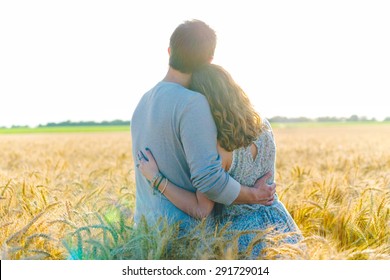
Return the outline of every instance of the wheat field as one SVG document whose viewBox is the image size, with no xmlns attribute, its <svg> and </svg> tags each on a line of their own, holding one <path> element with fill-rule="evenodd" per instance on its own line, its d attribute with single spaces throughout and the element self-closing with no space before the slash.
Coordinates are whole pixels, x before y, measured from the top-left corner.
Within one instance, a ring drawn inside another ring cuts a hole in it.
<svg viewBox="0 0 390 280">
<path fill-rule="evenodd" d="M 190 237 L 179 236 L 177 226 L 168 226 L 162 218 L 160 225 L 152 226 L 142 223 L 134 228 L 132 219 L 135 200 L 134 166 L 131 155 L 131 137 L 129 132 L 104 132 L 98 133 L 79 133 L 0 135 L 0 259 L 233 259 L 246 258 L 237 252 L 234 242 L 226 242 L 223 228 L 210 229 L 202 222 L 193 231 Z M 274 129 L 277 146 L 277 193 L 292 215 L 305 237 L 300 246 L 281 244 L 270 239 L 264 257 L 270 259 L 390 259 L 390 124 L 376 125 L 362 125 L 307 127 L 278 127 Z"/>
</svg>

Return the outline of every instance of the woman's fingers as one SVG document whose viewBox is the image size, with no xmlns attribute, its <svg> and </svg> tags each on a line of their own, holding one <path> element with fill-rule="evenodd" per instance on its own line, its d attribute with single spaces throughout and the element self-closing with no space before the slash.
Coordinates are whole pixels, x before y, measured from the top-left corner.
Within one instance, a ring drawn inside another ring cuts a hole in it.
<svg viewBox="0 0 390 280">
<path fill-rule="evenodd" d="M 148 161 L 148 159 L 142 151 L 138 151 L 138 152 L 137 156 L 139 161 L 144 160 Z"/>
<path fill-rule="evenodd" d="M 154 156 L 153 155 L 149 148 L 146 148 L 145 151 L 146 157 L 150 160 L 154 161 L 155 162 Z"/>
<path fill-rule="evenodd" d="M 148 161 L 150 165 L 151 166 L 155 169 L 158 169 L 158 166 L 156 161 L 151 151 L 147 148 L 145 149 L 145 153 L 148 159 L 149 159 Z"/>
<path fill-rule="evenodd" d="M 136 166 L 147 179 L 150 180 L 159 172 L 159 169 L 155 160 L 150 150 L 150 149 L 147 148 L 143 151 L 138 151 L 137 153 L 137 157 L 138 161 Z"/>
<path fill-rule="evenodd" d="M 137 161 L 136 166 L 138 169 L 139 167 L 142 172 L 142 170 L 143 168 L 147 162 L 147 160 L 143 153 L 140 151 L 137 152 L 137 157 L 138 161 Z"/>
</svg>

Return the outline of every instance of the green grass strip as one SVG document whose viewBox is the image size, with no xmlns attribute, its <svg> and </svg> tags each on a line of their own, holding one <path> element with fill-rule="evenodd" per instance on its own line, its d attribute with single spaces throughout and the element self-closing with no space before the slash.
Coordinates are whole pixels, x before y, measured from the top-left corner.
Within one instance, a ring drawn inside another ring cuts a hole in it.
<svg viewBox="0 0 390 280">
<path fill-rule="evenodd" d="M 18 128 L 0 128 L 0 134 L 19 134 L 42 133 L 74 133 L 97 132 L 130 132 L 130 126 L 124 126 L 66 126 L 50 127 L 24 128 L 26 127 Z"/>
</svg>

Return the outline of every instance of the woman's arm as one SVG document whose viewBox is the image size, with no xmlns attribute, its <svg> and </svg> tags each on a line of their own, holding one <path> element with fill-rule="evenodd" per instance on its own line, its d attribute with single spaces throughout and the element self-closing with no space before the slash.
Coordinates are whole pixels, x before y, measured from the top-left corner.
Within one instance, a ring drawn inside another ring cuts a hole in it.
<svg viewBox="0 0 390 280">
<path fill-rule="evenodd" d="M 188 191 L 177 186 L 171 182 L 167 178 L 163 178 L 160 182 L 155 182 L 154 187 L 159 183 L 158 190 L 169 200 L 177 207 L 184 212 L 193 217 L 198 219 L 202 219 L 208 216 L 211 212 L 214 206 L 214 202 L 208 199 L 205 195 L 198 191 L 195 193 Z M 138 156 L 139 160 L 140 158 L 138 167 L 147 180 L 152 181 L 159 172 L 159 170 L 156 162 L 150 150 L 146 149 L 145 153 L 139 152 Z"/>
</svg>

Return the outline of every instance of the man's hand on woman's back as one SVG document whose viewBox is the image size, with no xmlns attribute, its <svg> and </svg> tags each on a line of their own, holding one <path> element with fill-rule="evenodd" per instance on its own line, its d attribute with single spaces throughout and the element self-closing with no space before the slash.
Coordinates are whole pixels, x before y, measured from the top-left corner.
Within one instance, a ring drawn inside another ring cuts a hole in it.
<svg viewBox="0 0 390 280">
<path fill-rule="evenodd" d="M 276 183 L 268 184 L 267 181 L 272 176 L 272 172 L 269 172 L 256 181 L 255 185 L 253 187 L 241 186 L 240 194 L 234 202 L 234 204 L 260 204 L 268 206 L 273 204 L 274 200 L 274 195 L 276 191 Z"/>
</svg>

